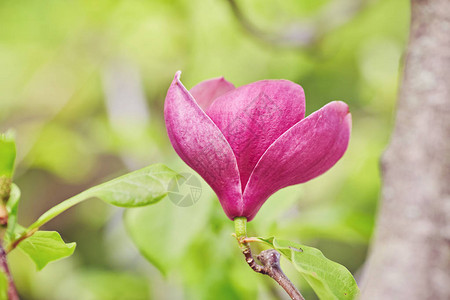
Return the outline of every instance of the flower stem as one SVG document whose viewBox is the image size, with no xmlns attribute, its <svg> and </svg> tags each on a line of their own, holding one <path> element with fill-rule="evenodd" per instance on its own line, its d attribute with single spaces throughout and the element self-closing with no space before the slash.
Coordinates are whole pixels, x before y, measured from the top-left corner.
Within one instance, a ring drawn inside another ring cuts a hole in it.
<svg viewBox="0 0 450 300">
<path fill-rule="evenodd" d="M 242 239 L 247 237 L 246 227 L 247 223 L 247 218 L 245 217 L 236 217 L 234 220 L 235 228 L 235 232 L 238 239 Z"/>
</svg>

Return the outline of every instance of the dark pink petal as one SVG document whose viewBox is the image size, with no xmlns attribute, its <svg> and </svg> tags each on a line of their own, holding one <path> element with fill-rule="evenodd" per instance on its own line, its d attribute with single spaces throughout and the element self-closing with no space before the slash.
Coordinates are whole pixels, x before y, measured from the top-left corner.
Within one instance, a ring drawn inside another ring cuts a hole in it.
<svg viewBox="0 0 450 300">
<path fill-rule="evenodd" d="M 264 152 L 280 135 L 304 118 L 305 108 L 304 92 L 301 86 L 287 80 L 263 80 L 240 87 L 217 98 L 206 112 L 220 129 L 229 143 L 236 157 L 243 191 L 253 169 Z"/>
<path fill-rule="evenodd" d="M 234 85 L 226 80 L 222 77 L 218 77 L 220 78 L 215 78 L 203 81 L 194 86 L 190 91 L 191 94 L 194 98 L 200 107 L 205 111 L 206 111 L 215 99 L 220 96 L 230 91 L 235 89 Z"/>
<path fill-rule="evenodd" d="M 200 174 L 216 193 L 223 208 L 228 217 L 232 219 L 236 216 L 241 215 L 243 210 L 243 206 L 241 188 L 237 164 L 231 148 L 221 132 L 201 108 L 197 104 L 192 96 L 181 83 L 179 79 L 181 72 L 177 72 L 173 81 L 168 91 L 165 102 L 165 120 L 169 138 L 175 150 L 182 159 L 185 162 L 193 169 Z"/>
<path fill-rule="evenodd" d="M 244 193 L 244 216 L 251 220 L 256 214 L 268 197 L 278 190 L 284 187 L 305 182 L 322 174 L 334 165 L 342 156 L 347 148 L 351 130 L 351 115 L 348 110 L 348 106 L 344 102 L 336 101 L 328 104 L 293 126 L 270 146 L 261 158 L 251 175 Z"/>
</svg>

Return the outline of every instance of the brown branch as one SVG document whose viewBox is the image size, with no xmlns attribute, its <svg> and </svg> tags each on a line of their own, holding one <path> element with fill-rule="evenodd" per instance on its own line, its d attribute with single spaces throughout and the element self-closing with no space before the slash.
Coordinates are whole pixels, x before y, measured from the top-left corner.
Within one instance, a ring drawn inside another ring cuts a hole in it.
<svg viewBox="0 0 450 300">
<path fill-rule="evenodd" d="M 267 32 L 260 29 L 249 20 L 242 11 L 236 0 L 227 0 L 228 3 L 237 21 L 246 32 L 267 44 L 280 47 L 303 48 L 316 44 L 319 41 L 327 34 L 350 21 L 367 6 L 372 0 L 347 1 L 347 3 L 342 3 L 342 1 L 333 2 L 322 10 L 314 20 L 306 20 L 296 23 L 294 27 L 285 28 L 277 32 Z"/>
<path fill-rule="evenodd" d="M 363 279 L 362 300 L 381 299 L 450 299 L 450 138 L 450 0 L 412 0 L 410 40 L 407 50 L 404 73 L 396 115 L 396 123 L 390 144 L 382 159 L 383 182 L 382 199 L 374 242 Z"/>
<path fill-rule="evenodd" d="M 8 266 L 6 255 L 6 253 L 2 245 L 0 243 L 0 265 L 1 271 L 2 271 L 6 274 L 8 282 L 8 299 L 11 300 L 18 300 L 20 299 L 17 292 L 13 279 Z"/>
<path fill-rule="evenodd" d="M 267 274 L 266 269 L 262 266 L 256 263 L 256 262 L 253 257 L 252 252 L 250 246 L 246 247 L 245 248 L 242 252 L 244 255 L 247 263 L 255 272 L 263 274 Z"/>
<path fill-rule="evenodd" d="M 257 257 L 262 264 L 262 265 L 257 264 L 253 257 L 251 250 L 248 244 L 244 243 L 242 249 L 242 251 L 248 264 L 255 272 L 267 275 L 276 281 L 286 292 L 290 296 L 292 300 L 305 300 L 299 291 L 292 283 L 289 279 L 283 272 L 280 266 L 280 253 L 273 249 L 265 250 L 260 253 Z"/>
<path fill-rule="evenodd" d="M 257 256 L 258 260 L 262 263 L 267 273 L 266 274 L 275 280 L 287 293 L 293 300 L 295 299 L 304 300 L 303 296 L 301 294 L 298 289 L 294 286 L 287 276 L 282 272 L 280 265 L 280 253 L 273 249 L 263 251 Z"/>
</svg>

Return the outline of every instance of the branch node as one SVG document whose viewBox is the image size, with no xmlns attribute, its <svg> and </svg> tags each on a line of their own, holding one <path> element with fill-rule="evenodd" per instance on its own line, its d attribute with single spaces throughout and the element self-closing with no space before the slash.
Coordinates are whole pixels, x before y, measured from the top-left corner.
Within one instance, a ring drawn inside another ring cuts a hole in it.
<svg viewBox="0 0 450 300">
<path fill-rule="evenodd" d="M 267 275 L 273 279 L 285 290 L 292 300 L 304 300 L 303 296 L 282 271 L 280 265 L 280 258 L 281 256 L 279 252 L 273 249 L 265 250 L 260 253 L 257 257 L 262 264 L 262 265 L 257 264 L 253 257 L 251 250 L 247 243 L 244 250 L 242 251 L 245 257 L 248 264 L 255 272 Z"/>
</svg>

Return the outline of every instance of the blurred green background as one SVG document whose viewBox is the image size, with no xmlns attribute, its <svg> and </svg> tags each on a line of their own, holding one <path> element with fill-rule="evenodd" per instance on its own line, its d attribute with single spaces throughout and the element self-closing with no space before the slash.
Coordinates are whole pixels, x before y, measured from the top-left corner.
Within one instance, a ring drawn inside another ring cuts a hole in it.
<svg viewBox="0 0 450 300">
<path fill-rule="evenodd" d="M 348 103 L 353 117 L 353 130 L 349 148 L 343 159 L 327 173 L 305 184 L 285 189 L 272 196 L 249 226 L 250 235 L 267 236 L 272 235 L 320 248 L 328 258 L 343 264 L 359 279 L 374 226 L 380 184 L 378 160 L 387 143 L 392 126 L 401 60 L 407 39 L 409 20 L 409 4 L 407 0 L 373 0 L 351 20 L 329 32 L 307 47 L 282 47 L 263 42 L 245 31 L 234 16 L 226 0 L 119 1 L 1 0 L 0 5 L 0 132 L 13 128 L 17 137 L 18 156 L 15 180 L 23 192 L 18 216 L 21 224 L 28 225 L 51 206 L 91 186 L 118 175 L 161 161 L 176 171 L 190 171 L 175 154 L 167 138 L 163 118 L 164 97 L 176 70 L 183 70 L 182 80 L 188 88 L 205 79 L 222 75 L 237 86 L 267 78 L 285 78 L 300 84 L 305 89 L 308 114 L 332 100 L 342 100 Z M 44 229 L 58 230 L 66 242 L 78 242 L 74 256 L 51 264 L 38 273 L 31 260 L 17 250 L 10 254 L 10 265 L 21 296 L 27 299 L 287 299 L 281 289 L 271 280 L 251 271 L 245 262 L 232 235 L 233 224 L 222 211 L 210 188 L 202 181 L 203 190 L 201 200 L 191 207 L 179 207 L 166 199 L 151 207 L 124 211 L 94 199 L 74 208 L 49 223 Z M 307 25 L 331 5 L 342 6 L 357 0 L 293 0 L 277 1 L 237 0 L 241 10 L 254 25 L 267 33 L 292 32 Z M 282 266 L 307 299 L 315 299 L 315 295 L 285 260 Z M 340 10 L 331 16 L 311 25 L 326 27 L 340 18 Z"/>
</svg>

